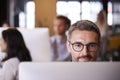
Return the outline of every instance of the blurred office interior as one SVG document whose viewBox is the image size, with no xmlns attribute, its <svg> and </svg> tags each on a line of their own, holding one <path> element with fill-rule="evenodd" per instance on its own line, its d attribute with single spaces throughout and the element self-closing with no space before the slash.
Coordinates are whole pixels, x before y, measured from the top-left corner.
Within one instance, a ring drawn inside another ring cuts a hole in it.
<svg viewBox="0 0 120 80">
<path fill-rule="evenodd" d="M 8 22 L 9 23 L 11 27 L 28 28 L 32 29 L 38 27 L 45 27 L 49 28 L 50 32 L 50 36 L 52 36 L 54 34 L 53 27 L 53 20 L 56 16 L 57 15 L 62 15 L 66 16 L 71 20 L 72 24 L 79 20 L 83 20 L 85 19 L 90 20 L 94 22 L 96 22 L 98 13 L 102 10 L 104 10 L 106 13 L 108 28 L 108 32 L 106 46 L 107 49 L 102 53 L 99 56 L 98 60 L 103 61 L 120 61 L 120 0 L 0 0 L 0 24 L 1 28 L 4 22 Z"/>
</svg>

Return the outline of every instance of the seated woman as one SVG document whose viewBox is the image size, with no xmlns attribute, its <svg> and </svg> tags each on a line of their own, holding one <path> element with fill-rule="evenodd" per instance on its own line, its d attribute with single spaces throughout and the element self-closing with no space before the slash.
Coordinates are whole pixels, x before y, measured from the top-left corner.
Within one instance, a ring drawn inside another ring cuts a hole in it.
<svg viewBox="0 0 120 80">
<path fill-rule="evenodd" d="M 0 80 L 17 80 L 17 75 L 19 63 L 25 61 L 32 61 L 29 51 L 26 46 L 23 38 L 21 33 L 16 29 L 7 29 L 6 31 L 5 29 L 2 33 L 2 37 L 0 45 L 1 45 L 1 51 L 5 53 L 6 53 L 7 56 L 2 60 L 2 68 L 0 68 Z"/>
</svg>

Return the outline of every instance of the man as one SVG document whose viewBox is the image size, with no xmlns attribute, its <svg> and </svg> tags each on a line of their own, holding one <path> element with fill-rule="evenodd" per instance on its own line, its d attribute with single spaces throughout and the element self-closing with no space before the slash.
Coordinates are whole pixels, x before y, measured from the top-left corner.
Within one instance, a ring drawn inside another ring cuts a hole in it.
<svg viewBox="0 0 120 80">
<path fill-rule="evenodd" d="M 71 53 L 72 57 L 72 61 L 75 62 L 80 62 L 95 61 L 97 58 L 97 56 L 99 52 L 100 44 L 101 36 L 100 38 L 100 33 L 98 28 L 93 22 L 86 20 L 82 20 L 80 21 L 79 21 L 72 25 L 68 31 L 68 35 L 67 46 L 68 51 Z"/>
<path fill-rule="evenodd" d="M 51 51 L 52 61 L 70 61 L 71 60 L 71 56 L 70 53 L 68 53 L 66 46 L 67 37 L 65 33 L 66 33 L 66 32 L 70 26 L 71 22 L 67 17 L 59 15 L 59 16 L 56 17 L 54 21 L 54 27 L 55 35 L 51 37 Z"/>
</svg>

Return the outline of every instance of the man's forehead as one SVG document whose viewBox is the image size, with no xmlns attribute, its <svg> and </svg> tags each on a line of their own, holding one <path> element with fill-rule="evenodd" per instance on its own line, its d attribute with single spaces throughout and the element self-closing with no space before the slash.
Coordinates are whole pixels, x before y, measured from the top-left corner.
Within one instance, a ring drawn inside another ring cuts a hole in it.
<svg viewBox="0 0 120 80">
<path fill-rule="evenodd" d="M 62 24 L 60 23 L 65 24 L 65 21 L 62 19 L 56 19 L 52 22 L 55 24 L 57 23 L 55 22 Z"/>
<path fill-rule="evenodd" d="M 79 30 L 74 30 L 71 35 L 71 38 L 70 38 L 72 42 L 81 42 L 85 43 L 94 42 L 98 42 L 98 37 L 97 33 L 93 32 L 93 31 Z"/>
</svg>

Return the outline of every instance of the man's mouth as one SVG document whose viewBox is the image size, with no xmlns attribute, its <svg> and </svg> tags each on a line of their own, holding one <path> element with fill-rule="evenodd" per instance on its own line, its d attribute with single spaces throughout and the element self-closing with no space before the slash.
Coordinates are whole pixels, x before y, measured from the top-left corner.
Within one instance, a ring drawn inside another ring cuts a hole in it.
<svg viewBox="0 0 120 80">
<path fill-rule="evenodd" d="M 79 57 L 78 60 L 80 62 L 85 62 L 93 60 L 92 59 L 92 57 Z"/>
</svg>

